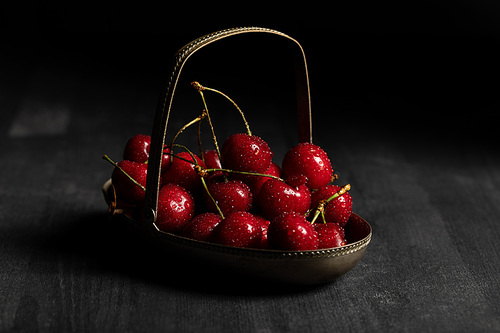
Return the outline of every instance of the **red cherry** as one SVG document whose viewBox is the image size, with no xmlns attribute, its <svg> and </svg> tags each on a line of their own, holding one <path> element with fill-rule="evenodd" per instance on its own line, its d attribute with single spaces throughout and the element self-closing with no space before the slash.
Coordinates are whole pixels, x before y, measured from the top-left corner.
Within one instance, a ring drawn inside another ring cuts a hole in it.
<svg viewBox="0 0 500 333">
<path fill-rule="evenodd" d="M 170 167 L 161 175 L 161 181 L 162 185 L 170 183 L 174 183 L 179 185 L 189 190 L 197 190 L 201 186 L 201 182 L 200 177 L 197 172 L 195 168 L 195 164 L 189 162 L 188 161 L 194 161 L 190 154 L 187 152 L 181 152 L 175 155 L 182 158 L 173 157 Z M 205 168 L 205 164 L 203 162 L 198 156 L 194 155 L 194 157 L 197 162 L 201 167 Z M 187 160 L 186 162 L 183 159 Z"/>
<path fill-rule="evenodd" d="M 258 202 L 264 216 L 272 220 L 277 216 L 284 213 L 292 212 L 296 212 L 300 214 L 304 214 L 309 210 L 311 202 L 311 196 L 310 191 L 305 184 L 295 187 L 289 185 L 283 181 L 272 178 L 265 182 L 260 191 Z"/>
<path fill-rule="evenodd" d="M 265 182 L 270 179 L 270 177 L 258 176 L 251 176 L 244 180 L 249 186 L 251 190 L 255 201 L 258 197 L 261 189 Z M 263 174 L 279 177 L 281 176 L 281 168 L 275 163 L 271 163 L 270 167 L 266 170 Z"/>
<path fill-rule="evenodd" d="M 162 157 L 161 166 L 161 171 L 162 175 L 166 170 L 168 170 L 171 164 L 171 160 L 173 159 L 170 155 L 170 148 L 164 148 Z"/>
<path fill-rule="evenodd" d="M 258 221 L 251 213 L 238 211 L 227 214 L 224 219 L 214 228 L 212 241 L 219 244 L 230 246 L 248 248 L 259 248 L 262 236 L 262 228 Z"/>
<path fill-rule="evenodd" d="M 222 168 L 220 160 L 216 150 L 208 150 L 203 153 L 203 156 L 206 167 L 210 169 L 220 169 Z"/>
<path fill-rule="evenodd" d="M 285 213 L 272 220 L 269 226 L 267 235 L 270 248 L 273 249 L 291 251 L 295 251 L 316 250 L 318 247 L 318 233 L 310 222 L 306 219 L 304 215 L 296 213 Z"/>
<path fill-rule="evenodd" d="M 269 167 L 272 161 L 273 154 L 267 143 L 258 136 L 239 133 L 229 136 L 223 143 L 221 152 L 222 164 L 224 168 L 231 170 L 258 173 L 264 173 Z"/>
<path fill-rule="evenodd" d="M 216 225 L 218 225 L 222 220 L 221 216 L 217 214 L 208 212 L 209 213 L 203 213 L 196 216 L 182 229 L 181 235 L 188 238 L 201 241 L 207 241 L 209 240 Z"/>
<path fill-rule="evenodd" d="M 353 203 L 351 195 L 347 192 L 330 201 L 325 204 L 324 211 L 325 221 L 329 223 L 336 223 L 343 227 L 345 226 L 351 216 Z M 320 201 L 326 200 L 342 189 L 342 186 L 333 185 L 329 185 L 319 189 L 312 194 L 311 201 L 311 207 L 317 207 Z"/>
<path fill-rule="evenodd" d="M 311 189 L 317 189 L 328 184 L 332 181 L 333 173 L 333 169 L 330 160 L 325 151 L 318 146 L 311 143 L 301 143 L 291 148 L 285 155 L 283 160 L 282 169 L 283 177 L 286 178 L 296 175 L 303 175 L 307 177 L 307 186 Z"/>
<path fill-rule="evenodd" d="M 222 168 L 219 156 L 216 150 L 208 150 L 203 153 L 203 158 L 207 169 L 220 169 Z M 213 171 L 215 172 L 210 172 L 209 176 L 205 179 L 209 182 L 212 181 L 223 180 L 224 175 L 222 171 Z"/>
<path fill-rule="evenodd" d="M 111 176 L 113 186 L 114 186 L 117 196 L 125 202 L 136 205 L 141 203 L 144 201 L 145 193 L 144 189 L 136 184 L 120 170 L 120 168 L 138 183 L 145 188 L 147 175 L 147 164 L 135 162 L 127 160 L 123 160 L 116 165 Z"/>
<path fill-rule="evenodd" d="M 194 215 L 195 205 L 194 200 L 189 191 L 178 185 L 169 183 L 163 186 L 160 190 L 158 196 L 158 206 L 156 224 L 159 229 L 166 232 L 177 233 L 186 225 L 190 222 Z"/>
<path fill-rule="evenodd" d="M 336 223 L 317 223 L 313 225 L 318 234 L 318 239 L 319 243 L 318 248 L 322 249 L 338 247 L 346 245 L 344 229 Z"/>
<path fill-rule="evenodd" d="M 208 184 L 208 190 L 217 203 L 223 214 L 226 214 L 235 211 L 249 211 L 252 207 L 253 196 L 249 187 L 243 181 L 237 180 L 233 180 L 225 182 L 212 182 Z M 218 212 L 216 206 L 205 191 L 205 200 L 208 210 L 214 212 Z"/>
<path fill-rule="evenodd" d="M 141 134 L 137 134 L 130 138 L 126 144 L 123 156 L 124 160 L 129 160 L 131 161 L 143 163 L 147 161 L 149 157 L 149 152 L 151 141 L 151 137 L 147 135 Z"/>
<path fill-rule="evenodd" d="M 262 229 L 262 236 L 261 243 L 259 247 L 263 249 L 269 249 L 268 236 L 267 238 L 268 229 L 270 222 L 269 220 L 262 216 L 258 215 L 254 215 L 255 219 L 256 218 L 260 225 Z"/>
</svg>

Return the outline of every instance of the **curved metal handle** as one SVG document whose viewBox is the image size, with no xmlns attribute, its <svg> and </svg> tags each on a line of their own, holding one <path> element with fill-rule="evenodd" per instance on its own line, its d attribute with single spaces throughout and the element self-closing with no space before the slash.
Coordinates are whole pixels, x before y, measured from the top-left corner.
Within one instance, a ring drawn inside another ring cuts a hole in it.
<svg viewBox="0 0 500 333">
<path fill-rule="evenodd" d="M 200 37 L 193 41 L 187 44 L 178 51 L 174 59 L 174 68 L 167 85 L 166 91 L 162 94 L 157 106 L 152 133 L 152 138 L 150 148 L 150 155 L 148 165 L 146 191 L 146 200 L 143 215 L 144 222 L 154 223 L 156 216 L 157 204 L 161 178 L 160 168 L 166 131 L 174 95 L 181 71 L 184 65 L 191 55 L 205 46 L 221 39 L 231 36 L 247 33 L 268 33 L 284 37 L 294 42 L 299 48 L 302 56 L 304 68 L 303 76 L 305 80 L 298 80 L 297 96 L 298 102 L 299 142 L 307 141 L 312 142 L 312 129 L 310 95 L 308 71 L 306 59 L 304 51 L 301 45 L 293 38 L 281 32 L 271 29 L 256 27 L 243 27 L 223 30 Z"/>
</svg>

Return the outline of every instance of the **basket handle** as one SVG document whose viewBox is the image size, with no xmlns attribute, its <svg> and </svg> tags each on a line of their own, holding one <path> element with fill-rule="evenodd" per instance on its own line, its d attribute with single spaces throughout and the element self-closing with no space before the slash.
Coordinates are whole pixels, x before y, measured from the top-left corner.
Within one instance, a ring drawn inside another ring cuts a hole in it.
<svg viewBox="0 0 500 333">
<path fill-rule="evenodd" d="M 182 47 L 175 55 L 173 69 L 165 91 L 161 95 L 157 107 L 153 126 L 147 174 L 148 174 L 146 185 L 145 204 L 142 217 L 144 222 L 153 224 L 156 219 L 157 204 L 161 178 L 160 168 L 166 131 L 174 95 L 179 78 L 184 65 L 191 55 L 205 46 L 221 39 L 232 36 L 247 33 L 268 33 L 284 37 L 292 41 L 299 47 L 302 58 L 304 71 L 297 69 L 298 79 L 296 80 L 297 86 L 298 124 L 298 134 L 299 142 L 312 142 L 312 129 L 311 112 L 310 93 L 308 72 L 306 59 L 304 51 L 301 45 L 293 38 L 279 31 L 266 28 L 254 27 L 241 27 L 228 29 L 215 32 L 198 38 Z"/>
</svg>

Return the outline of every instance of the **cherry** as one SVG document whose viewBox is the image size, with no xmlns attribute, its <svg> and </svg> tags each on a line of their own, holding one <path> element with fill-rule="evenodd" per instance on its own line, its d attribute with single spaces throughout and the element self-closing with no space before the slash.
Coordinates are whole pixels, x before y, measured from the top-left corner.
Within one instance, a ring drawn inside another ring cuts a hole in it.
<svg viewBox="0 0 500 333">
<path fill-rule="evenodd" d="M 162 185 L 169 183 L 174 183 L 179 185 L 189 190 L 197 190 L 201 185 L 200 177 L 196 171 L 195 164 L 187 161 L 196 161 L 200 166 L 204 168 L 206 166 L 203 162 L 198 156 L 194 155 L 194 160 L 189 153 L 184 151 L 179 153 L 174 156 L 171 164 L 169 168 L 163 173 L 161 177 L 161 181 Z"/>
<path fill-rule="evenodd" d="M 329 199 L 344 188 L 340 186 L 334 185 L 329 185 L 319 189 L 312 194 L 311 201 L 311 207 L 317 207 L 322 202 L 324 202 L 324 212 L 325 222 L 332 223 L 336 223 L 343 227 L 347 224 L 352 212 L 352 207 L 353 203 L 351 195 L 346 191 L 351 187 L 349 186 L 344 193 L 333 199 Z"/>
<path fill-rule="evenodd" d="M 264 173 L 269 167 L 271 165 L 273 153 L 266 142 L 258 136 L 241 133 L 237 133 L 228 137 L 223 143 L 221 152 L 222 164 L 223 167 L 230 170 L 258 173 Z"/>
<path fill-rule="evenodd" d="M 181 234 L 182 236 L 196 240 L 203 241 L 207 241 L 209 240 L 216 225 L 218 225 L 222 220 L 221 216 L 215 213 L 207 212 L 208 213 L 203 213 L 196 216 L 182 229 Z"/>
<path fill-rule="evenodd" d="M 203 153 L 203 159 L 207 169 L 220 169 L 222 168 L 219 156 L 216 150 L 208 150 L 204 152 Z M 223 179 L 224 175 L 223 171 L 214 171 L 210 173 L 210 174 L 207 178 L 208 181 Z"/>
<path fill-rule="evenodd" d="M 218 154 L 216 150 L 208 150 L 203 153 L 203 159 L 205 164 L 207 168 L 212 169 L 221 169 L 222 167 Z"/>
<path fill-rule="evenodd" d="M 264 183 L 260 191 L 258 202 L 264 216 L 272 220 L 278 215 L 289 212 L 296 212 L 300 214 L 304 214 L 309 210 L 311 202 L 311 196 L 310 191 L 305 184 L 295 187 L 289 185 L 285 182 L 277 179 L 271 178 Z"/>
<path fill-rule="evenodd" d="M 128 160 L 141 163 L 147 163 L 149 159 L 149 153 L 151 140 L 150 136 L 142 134 L 137 134 L 132 137 L 128 140 L 123 153 L 124 160 Z M 166 171 L 170 165 L 170 155 L 167 153 L 171 152 L 169 148 L 165 148 L 164 153 L 162 157 L 162 161 L 161 168 L 162 172 Z"/>
<path fill-rule="evenodd" d="M 269 249 L 268 236 L 267 238 L 268 229 L 270 222 L 269 220 L 264 217 L 260 215 L 254 215 L 255 219 L 256 218 L 260 225 L 262 229 L 262 234 L 261 243 L 259 247 L 263 249 Z"/>
<path fill-rule="evenodd" d="M 124 160 L 128 160 L 136 162 L 144 163 L 148 160 L 149 156 L 149 152 L 151 141 L 151 137 L 147 135 L 141 134 L 137 134 L 130 138 L 127 142 L 124 150 L 123 157 Z"/>
<path fill-rule="evenodd" d="M 249 187 L 242 180 L 232 180 L 225 182 L 212 182 L 208 184 L 208 190 L 212 198 L 205 192 L 205 202 L 208 209 L 213 212 L 218 212 L 218 211 L 212 199 L 214 199 L 224 215 L 225 214 L 235 211 L 249 211 L 252 207 L 253 196 Z"/>
<path fill-rule="evenodd" d="M 262 237 L 262 228 L 259 222 L 251 213 L 247 212 L 236 211 L 230 213 L 214 228 L 213 233 L 212 241 L 219 244 L 230 246 L 248 248 L 258 248 L 260 245 Z"/>
<path fill-rule="evenodd" d="M 292 148 L 285 154 L 282 165 L 282 172 L 285 179 L 293 175 L 301 174 L 307 177 L 307 186 L 311 189 L 317 189 L 327 185 L 332 181 L 333 173 L 333 169 L 330 161 L 325 151 L 318 146 L 311 143 L 300 143 Z"/>
<path fill-rule="evenodd" d="M 310 222 L 306 218 L 304 215 L 292 212 L 293 213 L 284 213 L 272 220 L 268 228 L 268 241 L 271 249 L 291 251 L 295 251 L 316 250 L 318 247 L 318 233 Z"/>
<path fill-rule="evenodd" d="M 319 243 L 318 248 L 322 249 L 338 247 L 346 245 L 344 229 L 336 223 L 318 223 L 313 225 L 318 234 L 318 241 Z"/>
<path fill-rule="evenodd" d="M 136 205 L 144 202 L 147 173 L 147 164 L 127 160 L 123 160 L 116 164 L 111 177 L 113 185 L 115 189 L 117 197 L 128 203 Z"/>
<path fill-rule="evenodd" d="M 163 149 L 163 152 L 161 164 L 161 172 L 162 174 L 169 169 L 169 168 L 171 164 L 171 157 L 170 152 L 171 152 L 170 148 L 167 148 L 167 147 Z"/>
<path fill-rule="evenodd" d="M 255 201 L 258 197 L 261 189 L 265 182 L 270 179 L 270 177 L 260 176 L 251 176 L 244 180 L 249 186 L 253 194 Z M 281 177 L 281 168 L 275 163 L 271 163 L 271 164 L 268 169 L 264 172 L 265 175 L 269 175 L 277 177 Z"/>
<path fill-rule="evenodd" d="M 166 232 L 175 233 L 179 233 L 183 227 L 189 223 L 194 216 L 195 206 L 194 200 L 188 190 L 176 184 L 170 183 L 163 186 L 160 190 L 158 196 L 158 206 L 156 224 L 159 229 Z"/>
</svg>

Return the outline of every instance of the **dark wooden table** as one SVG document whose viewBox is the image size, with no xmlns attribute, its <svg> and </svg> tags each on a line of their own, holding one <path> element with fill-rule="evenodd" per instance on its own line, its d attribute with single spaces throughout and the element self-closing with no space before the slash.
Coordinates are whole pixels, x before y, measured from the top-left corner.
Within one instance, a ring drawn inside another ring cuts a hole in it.
<svg viewBox="0 0 500 333">
<path fill-rule="evenodd" d="M 421 332 L 500 332 L 500 157 L 495 130 L 498 125 L 498 80 L 485 84 L 487 77 L 498 78 L 497 56 L 489 40 L 349 33 L 338 36 L 337 66 L 332 67 L 331 55 L 325 54 L 311 38 L 304 41 L 310 48 L 315 141 L 329 153 L 342 183 L 351 183 L 355 211 L 371 223 L 374 236 L 362 261 L 354 269 L 333 283 L 312 287 L 284 288 L 241 280 L 217 282 L 195 268 L 184 266 L 109 218 L 100 188 L 113 169 L 100 158 L 104 153 L 119 161 L 125 141 L 136 132 L 150 134 L 156 101 L 170 69 L 163 59 L 171 57 L 186 36 L 168 35 L 175 41 L 160 54 L 153 47 L 151 56 L 116 48 L 124 38 L 115 36 L 107 46 L 105 37 L 95 44 L 92 36 L 62 47 L 57 38 L 40 48 L 11 40 L 10 51 L 1 55 L 0 72 L 0 331 L 71 332 L 75 331 L 261 332 Z M 293 119 L 283 110 L 288 94 L 265 82 L 256 90 L 240 89 L 232 80 L 222 88 L 243 106 L 255 133 L 266 139 L 274 150 L 277 163 L 289 147 L 295 143 Z M 244 130 L 232 120 L 221 119 L 221 131 Z M 131 36 L 133 47 L 148 44 L 139 36 Z M 459 53 L 470 46 L 479 52 Z M 193 105 L 200 105 L 196 94 L 192 92 Z M 186 37 L 191 38 L 208 31 L 202 30 Z M 213 81 L 218 84 L 229 78 Z"/>
</svg>

